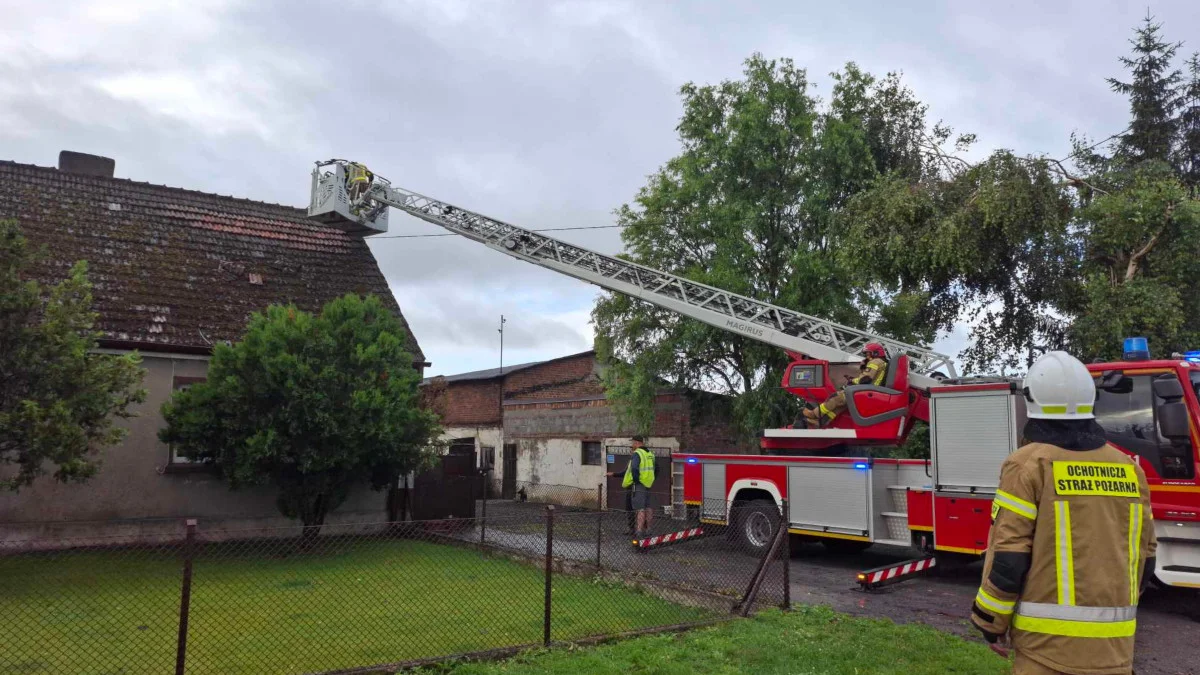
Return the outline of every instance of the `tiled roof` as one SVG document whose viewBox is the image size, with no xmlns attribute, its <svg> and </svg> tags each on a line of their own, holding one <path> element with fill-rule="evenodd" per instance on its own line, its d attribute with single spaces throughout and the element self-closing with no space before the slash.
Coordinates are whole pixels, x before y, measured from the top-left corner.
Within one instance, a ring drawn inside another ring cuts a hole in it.
<svg viewBox="0 0 1200 675">
<path fill-rule="evenodd" d="M 302 209 L 120 179 L 67 173 L 51 168 L 0 161 L 0 219 L 16 218 L 28 240 L 45 246 L 48 256 L 35 273 L 47 279 L 61 279 L 76 260 L 88 260 L 98 319 L 106 343 L 149 349 L 193 351 L 207 350 L 214 342 L 239 339 L 250 314 L 271 304 L 292 302 L 305 311 L 317 311 L 326 301 L 349 292 L 376 294 L 405 321 L 364 239 L 306 219 Z M 414 337 L 408 347 L 417 361 L 425 359 Z"/>
</svg>

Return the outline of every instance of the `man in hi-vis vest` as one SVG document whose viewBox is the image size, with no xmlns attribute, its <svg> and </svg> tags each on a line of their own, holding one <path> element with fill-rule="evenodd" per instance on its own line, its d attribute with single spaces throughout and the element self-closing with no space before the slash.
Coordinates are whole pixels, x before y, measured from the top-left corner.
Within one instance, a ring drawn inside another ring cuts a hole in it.
<svg viewBox="0 0 1200 675">
<path fill-rule="evenodd" d="M 622 481 L 622 487 L 628 491 L 630 508 L 636 513 L 635 536 L 638 540 L 644 538 L 648 532 L 652 521 L 651 489 L 655 479 L 655 459 L 653 454 L 644 448 L 644 439 L 641 435 L 632 436 L 632 449 L 629 462 Z"/>
<path fill-rule="evenodd" d="M 1005 459 L 992 509 L 992 524 L 982 583 L 971 611 L 973 623 L 1000 654 L 1007 639 L 1015 650 L 1014 674 L 1118 675 L 1132 672 L 1136 612 L 1145 570 L 1152 574 L 1156 547 L 1147 481 L 1137 461 L 1107 443 L 1102 429 L 1095 423 L 1092 410 L 1096 394 L 1093 377 L 1082 363 L 1064 352 L 1049 352 L 1033 363 L 1023 385 L 1029 419 L 1023 434 L 1027 444 Z"/>
</svg>

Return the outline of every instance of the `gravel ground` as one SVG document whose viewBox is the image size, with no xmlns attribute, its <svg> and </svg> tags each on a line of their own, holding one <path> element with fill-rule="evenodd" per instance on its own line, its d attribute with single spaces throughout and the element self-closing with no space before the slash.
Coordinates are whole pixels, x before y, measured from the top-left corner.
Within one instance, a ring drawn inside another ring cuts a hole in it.
<svg viewBox="0 0 1200 675">
<path fill-rule="evenodd" d="M 976 639 L 967 617 L 980 580 L 981 563 L 943 567 L 935 574 L 864 593 L 855 582 L 855 572 L 911 558 L 909 550 L 879 545 L 853 555 L 835 555 L 816 542 L 795 547 L 789 563 L 791 598 L 794 603 L 822 604 L 852 615 L 889 618 L 899 623 L 919 622 Z M 753 573 L 758 560 L 719 537 L 679 543 L 646 553 L 633 553 L 623 532 L 624 513 L 605 513 L 601 557 L 604 567 L 738 596 Z M 1139 675 L 1200 675 L 1200 593 L 1179 589 L 1150 591 L 1143 597 L 1138 618 L 1135 671 Z M 488 514 L 488 541 L 532 553 L 544 550 L 544 505 L 491 501 Z M 556 520 L 556 555 L 587 562 L 596 560 L 596 514 L 560 510 Z M 775 603 L 782 597 L 782 564 L 775 563 L 764 584 L 759 602 Z M 672 521 L 659 522 L 663 531 L 669 531 Z M 459 535 L 475 539 L 478 529 Z"/>
</svg>

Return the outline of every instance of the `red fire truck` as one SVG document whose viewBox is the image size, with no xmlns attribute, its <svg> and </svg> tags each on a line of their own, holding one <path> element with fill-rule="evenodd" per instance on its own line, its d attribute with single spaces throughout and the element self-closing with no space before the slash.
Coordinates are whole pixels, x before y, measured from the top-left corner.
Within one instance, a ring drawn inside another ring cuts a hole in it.
<svg viewBox="0 0 1200 675">
<path fill-rule="evenodd" d="M 671 515 L 721 527 L 752 547 L 767 547 L 782 517 L 791 537 L 816 539 L 835 549 L 854 550 L 880 543 L 915 548 L 923 558 L 859 575 L 864 585 L 894 580 L 936 564 L 938 554 L 979 556 L 985 549 L 1001 462 L 1020 445 L 1025 418 L 1025 399 L 1018 381 L 1001 378 L 959 378 L 946 355 L 739 295 L 555 239 L 396 186 L 353 162 L 329 159 L 314 168 L 309 216 L 320 222 L 369 234 L 387 231 L 389 206 L 512 256 L 785 350 L 792 358 L 780 382 L 785 389 L 815 405 L 837 391 L 836 372 L 855 368 L 867 343 L 881 343 L 888 352 L 888 370 L 881 384 L 846 386 L 847 411 L 822 429 L 803 425 L 763 431 L 760 455 L 675 454 L 673 458 Z M 1161 584 L 1200 588 L 1200 488 L 1197 449 L 1200 445 L 1200 352 L 1151 361 L 1143 342 L 1127 341 L 1125 361 L 1089 365 L 1097 380 L 1096 417 L 1111 442 L 1139 460 L 1149 480 L 1159 547 L 1154 575 Z M 879 447 L 902 444 L 917 420 L 930 424 L 931 460 L 876 458 Z"/>
<path fill-rule="evenodd" d="M 987 545 L 991 505 L 1003 459 L 1021 445 L 1020 434 L 1025 421 L 1025 399 L 1017 381 L 983 379 L 947 381 L 912 395 L 924 398 L 920 418 L 930 422 L 931 461 L 871 458 L 870 447 L 856 446 L 848 452 L 864 456 L 744 456 L 680 454 L 674 458 L 682 487 L 674 492 L 677 508 L 692 510 L 703 523 L 731 526 L 747 546 L 766 547 L 778 521 L 779 505 L 787 503 L 787 527 L 793 537 L 817 539 L 836 550 L 856 550 L 880 543 L 913 548 L 925 557 L 859 575 L 865 586 L 898 579 L 909 573 L 922 571 L 941 554 L 982 555 Z M 1200 418 L 1200 358 L 1190 355 L 1169 360 L 1140 359 L 1088 365 L 1097 378 L 1096 417 L 1111 443 L 1137 458 L 1148 478 L 1159 545 L 1156 580 L 1164 585 L 1200 588 L 1200 483 L 1197 478 L 1197 422 Z M 803 429 L 766 430 L 762 444 L 766 453 L 804 450 L 843 433 Z M 793 369 L 815 367 L 803 362 L 790 365 L 785 387 L 797 381 Z"/>
</svg>

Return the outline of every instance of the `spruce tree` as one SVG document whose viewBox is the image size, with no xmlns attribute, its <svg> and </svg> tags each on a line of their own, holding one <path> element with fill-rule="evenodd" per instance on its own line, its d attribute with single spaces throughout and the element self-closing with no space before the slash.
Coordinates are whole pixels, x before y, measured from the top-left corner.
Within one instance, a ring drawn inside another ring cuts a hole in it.
<svg viewBox="0 0 1200 675">
<path fill-rule="evenodd" d="M 1176 163 L 1183 181 L 1194 199 L 1197 195 L 1200 185 L 1200 53 L 1195 53 L 1187 62 L 1187 81 L 1183 87 L 1180 98 L 1180 114 L 1178 118 L 1179 144 Z"/>
<path fill-rule="evenodd" d="M 1134 162 L 1153 160 L 1167 161 L 1171 158 L 1179 120 L 1174 116 L 1180 104 L 1178 89 L 1183 74 L 1177 69 L 1172 69 L 1172 61 L 1181 43 L 1166 43 L 1160 36 L 1161 23 L 1155 23 L 1152 16 L 1147 15 L 1142 26 L 1135 30 L 1135 37 L 1131 40 L 1133 55 L 1119 59 L 1132 76 L 1127 83 L 1111 77 L 1107 80 L 1113 90 L 1129 97 L 1132 121 L 1128 133 L 1121 139 L 1118 154 L 1121 158 Z"/>
</svg>

